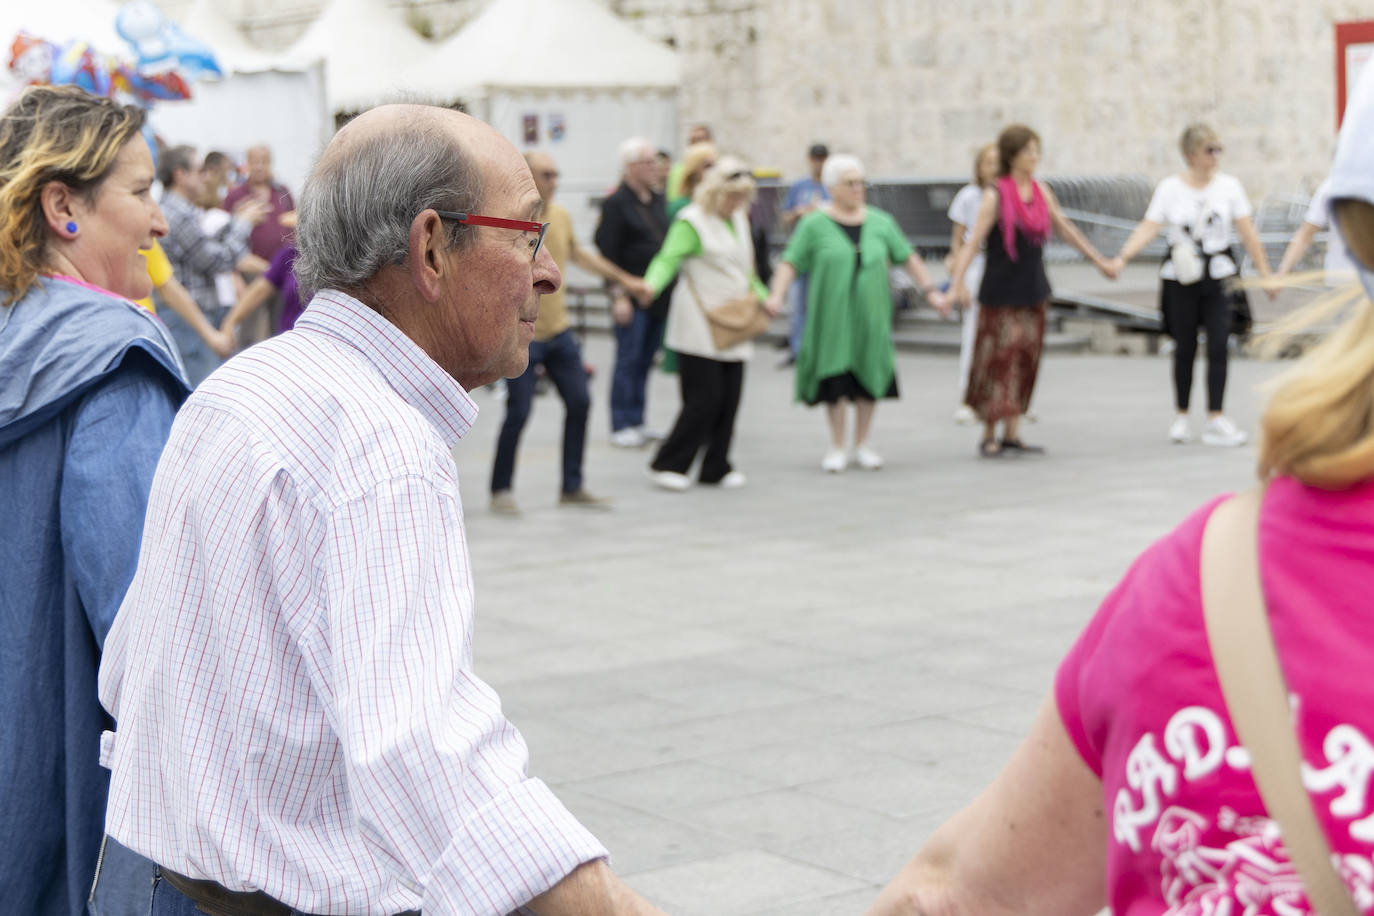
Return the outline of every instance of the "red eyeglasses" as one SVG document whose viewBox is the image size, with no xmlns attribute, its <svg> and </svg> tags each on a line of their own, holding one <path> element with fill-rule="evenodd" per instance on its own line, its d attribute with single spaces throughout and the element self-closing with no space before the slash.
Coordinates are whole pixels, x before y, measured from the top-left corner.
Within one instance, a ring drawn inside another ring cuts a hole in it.
<svg viewBox="0 0 1374 916">
<path fill-rule="evenodd" d="M 518 220 L 485 216 L 461 212 L 440 210 L 434 212 L 442 219 L 450 219 L 463 224 L 512 229 L 527 233 L 537 233 L 536 237 L 530 240 L 531 250 L 531 260 L 534 261 L 542 247 L 543 241 L 550 224 L 530 221 Z"/>
</svg>

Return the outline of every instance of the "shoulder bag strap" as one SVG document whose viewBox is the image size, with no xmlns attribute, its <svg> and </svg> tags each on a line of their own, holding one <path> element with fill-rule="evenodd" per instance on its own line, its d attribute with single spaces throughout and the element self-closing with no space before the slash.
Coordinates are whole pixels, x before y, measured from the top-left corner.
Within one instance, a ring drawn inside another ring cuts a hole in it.
<svg viewBox="0 0 1374 916">
<path fill-rule="evenodd" d="M 1205 527 L 1201 555 L 1201 581 L 1205 626 L 1221 688 L 1235 732 L 1251 759 L 1251 773 L 1270 816 L 1278 822 L 1289 858 L 1302 878 L 1313 912 L 1325 916 L 1357 916 L 1357 911 L 1333 865 L 1332 854 L 1301 781 L 1300 755 L 1287 694 L 1264 603 L 1258 563 L 1258 524 L 1262 491 L 1250 491 L 1218 505 Z"/>
</svg>

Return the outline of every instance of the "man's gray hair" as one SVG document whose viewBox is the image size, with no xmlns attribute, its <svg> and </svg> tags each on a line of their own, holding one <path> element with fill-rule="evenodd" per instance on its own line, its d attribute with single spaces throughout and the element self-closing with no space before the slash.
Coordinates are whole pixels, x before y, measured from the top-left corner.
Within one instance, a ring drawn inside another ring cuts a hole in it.
<svg viewBox="0 0 1374 916">
<path fill-rule="evenodd" d="M 648 140 L 642 137 L 632 137 L 622 142 L 619 148 L 619 156 L 622 167 L 626 167 L 645 156 L 656 156 L 657 150 Z"/>
<path fill-rule="evenodd" d="M 358 290 L 385 267 L 403 264 L 408 253 L 410 228 L 416 216 L 428 208 L 473 212 L 479 210 L 485 186 L 478 167 L 451 133 L 427 120 L 401 126 L 354 142 L 321 158 L 306 183 L 300 203 L 296 233 L 298 253 L 294 269 L 302 290 L 312 293 L 327 288 Z M 473 227 L 445 220 L 451 246 L 465 248 L 473 239 Z"/>
<path fill-rule="evenodd" d="M 197 166 L 195 148 L 188 145 L 180 145 L 164 151 L 161 155 L 157 171 L 157 178 L 163 185 L 165 189 L 170 189 L 173 184 L 174 175 L 176 171 L 195 171 Z"/>
</svg>

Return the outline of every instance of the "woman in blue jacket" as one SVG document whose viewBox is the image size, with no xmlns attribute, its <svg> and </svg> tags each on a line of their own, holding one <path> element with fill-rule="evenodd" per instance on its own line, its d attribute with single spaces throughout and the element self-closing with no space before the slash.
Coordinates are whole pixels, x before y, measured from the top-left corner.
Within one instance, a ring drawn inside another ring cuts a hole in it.
<svg viewBox="0 0 1374 916">
<path fill-rule="evenodd" d="M 0 540 L 0 755 L 0 860 L 4 860 L 5 911 L 43 916 L 82 916 L 101 848 L 108 775 L 98 764 L 100 736 L 109 723 L 97 700 L 96 679 L 100 649 L 135 569 L 147 495 L 175 411 L 188 392 L 168 332 L 154 316 L 129 300 L 149 295 L 150 284 L 140 252 L 166 233 L 166 221 L 150 195 L 154 162 L 141 132 L 144 112 L 70 88 L 34 87 L 24 92 L 0 118 L 0 513 L 6 532 Z"/>
</svg>

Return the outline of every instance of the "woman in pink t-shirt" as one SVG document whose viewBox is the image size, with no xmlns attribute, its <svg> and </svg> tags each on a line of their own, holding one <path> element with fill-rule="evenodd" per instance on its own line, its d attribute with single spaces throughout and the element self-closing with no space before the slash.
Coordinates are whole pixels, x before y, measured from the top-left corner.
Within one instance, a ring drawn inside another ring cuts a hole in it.
<svg viewBox="0 0 1374 916">
<path fill-rule="evenodd" d="M 1202 532 L 1218 498 L 1140 556 L 1066 656 L 1027 739 L 992 786 L 941 828 L 885 890 L 869 914 L 1094 914 L 1107 905 L 1115 915 L 1284 916 L 1311 912 L 1303 885 L 1251 778 L 1248 755 L 1239 745 L 1219 687 L 1203 619 L 1199 570 Z M 1347 117 L 1334 169 L 1333 215 L 1359 265 L 1364 289 L 1344 296 L 1351 312 L 1344 326 L 1296 365 L 1279 384 L 1264 414 L 1259 476 L 1266 483 L 1259 532 L 1261 579 L 1270 622 L 1290 697 L 1308 795 L 1357 911 L 1374 915 L 1374 678 L 1374 416 L 1374 224 L 1374 72 L 1372 67 Z"/>
</svg>

